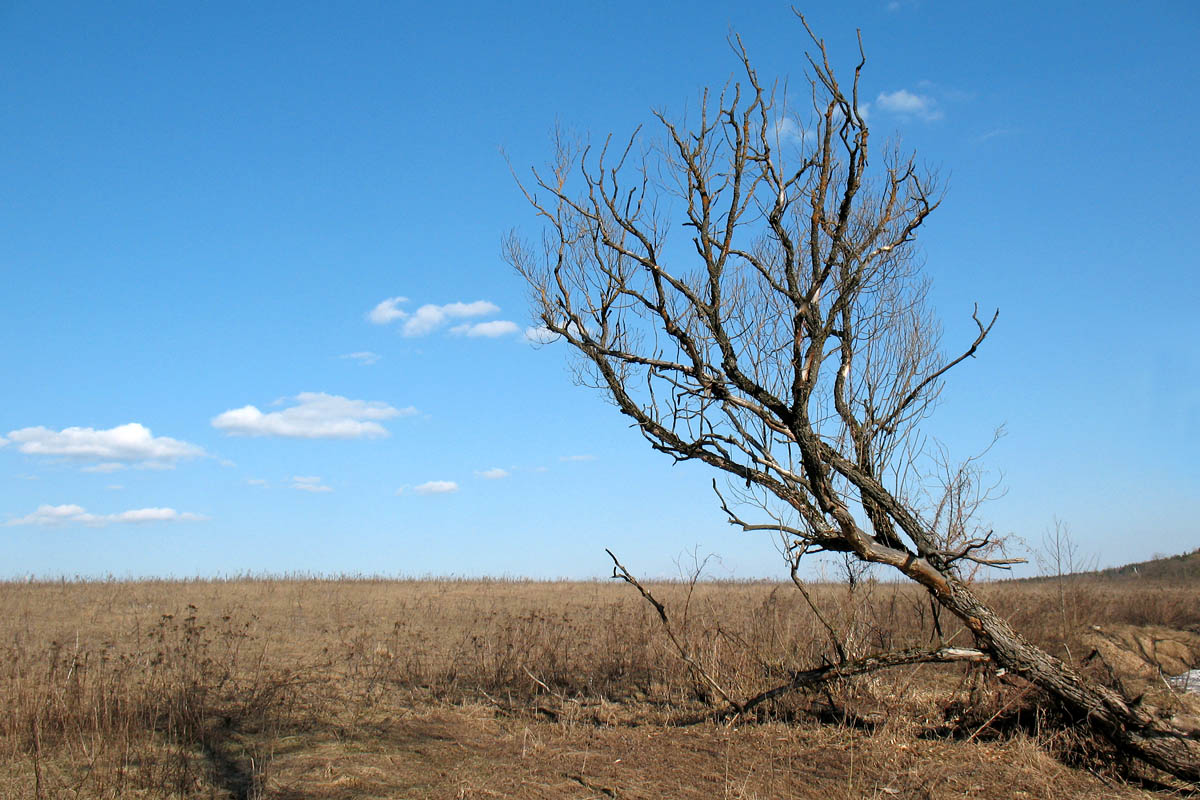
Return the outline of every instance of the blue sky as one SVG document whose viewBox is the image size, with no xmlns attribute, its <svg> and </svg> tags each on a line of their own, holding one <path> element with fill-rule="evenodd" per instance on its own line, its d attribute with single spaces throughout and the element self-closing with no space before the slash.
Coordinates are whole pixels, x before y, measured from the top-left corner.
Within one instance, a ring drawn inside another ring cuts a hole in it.
<svg viewBox="0 0 1200 800">
<path fill-rule="evenodd" d="M 761 76 L 789 77 L 788 94 L 804 98 L 804 33 L 784 3 L 74 4 L 11 2 L 0 5 L 0 354 L 5 400 L 0 406 L 0 575 L 196 575 L 277 572 L 570 576 L 606 575 L 605 546 L 642 574 L 672 575 L 683 552 L 719 553 L 718 576 L 784 575 L 771 540 L 730 529 L 717 509 L 706 470 L 658 456 L 598 394 L 572 385 L 564 349 L 528 345 L 525 288 L 498 255 L 506 231 L 537 232 L 500 150 L 518 167 L 545 162 L 556 123 L 597 136 L 628 133 L 656 107 L 678 115 L 736 71 L 726 35 L 741 33 Z M 854 65 L 854 30 L 861 27 L 869 61 L 862 81 L 876 143 L 894 135 L 944 177 L 949 194 L 921 237 L 947 344 L 969 336 L 972 303 L 1002 312 L 980 356 L 954 373 L 929 431 L 964 457 L 985 445 L 997 424 L 1008 429 L 987 460 L 1008 491 L 984 510 L 997 529 L 1037 543 L 1056 515 L 1069 523 L 1084 552 L 1109 565 L 1200 547 L 1200 384 L 1197 231 L 1200 7 L 1190 2 L 954 3 L 879 0 L 820 5 L 807 14 L 845 72 Z"/>
</svg>

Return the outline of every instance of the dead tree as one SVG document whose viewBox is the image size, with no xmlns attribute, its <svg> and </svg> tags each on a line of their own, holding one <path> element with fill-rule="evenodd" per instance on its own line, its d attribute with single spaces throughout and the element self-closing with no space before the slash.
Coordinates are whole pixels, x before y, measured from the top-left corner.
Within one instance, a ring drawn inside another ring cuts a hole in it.
<svg viewBox="0 0 1200 800">
<path fill-rule="evenodd" d="M 732 522 L 748 530 L 775 531 L 798 552 L 838 552 L 893 568 L 919 584 L 974 635 L 976 647 L 996 664 L 1045 690 L 1119 748 L 1182 779 L 1200 781 L 1199 743 L 1030 643 L 975 595 L 965 575 L 972 566 L 993 563 L 991 534 L 971 528 L 972 482 L 950 468 L 944 494 L 931 498 L 921 466 L 922 429 L 948 372 L 976 354 L 998 316 L 973 314 L 976 332 L 964 348 L 944 356 L 915 247 L 916 234 L 941 200 L 934 178 L 892 148 L 873 154 L 858 97 L 862 57 L 847 88 L 838 83 L 824 45 L 811 31 L 812 119 L 789 117 L 754 70 L 739 38 L 732 39 L 742 78 L 703 96 L 691 126 L 654 112 L 663 137 L 643 149 L 639 131 L 618 145 L 610 138 L 594 148 L 559 137 L 554 163 L 521 186 L 544 226 L 540 247 L 510 235 L 505 244 L 507 259 L 528 282 L 540 322 L 577 352 L 580 380 L 603 391 L 655 449 L 680 460 L 699 460 L 727 474 L 736 502 L 719 501 Z M 747 506 L 768 512 L 760 521 L 741 518 Z M 686 241 L 668 237 L 675 226 Z"/>
</svg>

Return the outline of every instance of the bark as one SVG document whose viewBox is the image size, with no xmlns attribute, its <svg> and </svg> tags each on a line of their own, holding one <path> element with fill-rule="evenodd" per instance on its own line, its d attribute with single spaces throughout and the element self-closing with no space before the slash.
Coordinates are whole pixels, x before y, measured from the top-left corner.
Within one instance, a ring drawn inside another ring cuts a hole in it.
<svg viewBox="0 0 1200 800">
<path fill-rule="evenodd" d="M 1194 783 L 1200 783 L 1200 744 L 1185 731 L 1151 715 L 1113 690 L 1086 679 L 1068 665 L 1029 642 L 977 598 L 968 587 L 955 581 L 947 581 L 946 590 L 934 594 L 942 605 L 966 623 L 996 665 L 1017 674 L 1045 691 L 1121 750 L 1176 777 Z"/>
</svg>

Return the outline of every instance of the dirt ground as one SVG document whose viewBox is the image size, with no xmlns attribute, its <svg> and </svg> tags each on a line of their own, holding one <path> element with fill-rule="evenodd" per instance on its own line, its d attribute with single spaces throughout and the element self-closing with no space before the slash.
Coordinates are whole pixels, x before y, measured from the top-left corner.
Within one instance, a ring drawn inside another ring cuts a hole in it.
<svg viewBox="0 0 1200 800">
<path fill-rule="evenodd" d="M 1144 791 L 1059 764 L 1029 738 L 1015 737 L 989 743 L 920 738 L 887 726 L 870 733 L 847 726 L 769 723 L 741 725 L 702 723 L 683 727 L 658 724 L 627 724 L 614 708 L 612 724 L 549 718 L 543 713 L 510 715 L 481 704 L 407 710 L 388 717 L 360 721 L 350 730 L 328 728 L 282 737 L 255 789 L 280 800 L 326 800 L 360 798 L 778 798 L 825 800 L 832 798 L 1145 798 Z"/>
</svg>

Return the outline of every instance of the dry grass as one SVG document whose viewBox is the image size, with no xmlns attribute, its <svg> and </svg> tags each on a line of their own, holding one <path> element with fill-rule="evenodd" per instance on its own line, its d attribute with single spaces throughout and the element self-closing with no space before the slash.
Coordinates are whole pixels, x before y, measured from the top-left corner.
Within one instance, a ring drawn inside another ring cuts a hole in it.
<svg viewBox="0 0 1200 800">
<path fill-rule="evenodd" d="M 679 797 L 1137 797 L 1146 792 L 1063 765 L 1050 754 L 1071 751 L 1062 732 L 981 726 L 995 710 L 997 722 L 1014 716 L 1016 690 L 985 686 L 959 668 L 912 667 L 834 687 L 822 696 L 792 698 L 734 726 L 699 722 L 710 698 L 677 657 L 649 609 L 623 584 L 604 583 L 330 580 L 239 580 L 183 582 L 0 583 L 0 720 L 0 798 L 26 798 Z M 732 695 L 746 697 L 785 680 L 788 669 L 816 665 L 830 653 L 825 632 L 790 585 L 701 583 L 654 586 L 697 659 Z M 1114 585 L 1074 581 L 1063 595 L 1055 585 L 993 584 L 983 591 L 1024 632 L 1059 653 L 1079 655 L 1078 632 L 1089 624 L 1149 624 L 1200 630 L 1200 590 L 1187 584 Z M 852 592 L 841 586 L 817 586 L 817 599 L 856 654 L 926 642 L 934 620 L 927 600 L 914 588 L 867 582 Z M 945 636 L 962 638 L 944 618 Z"/>
</svg>

